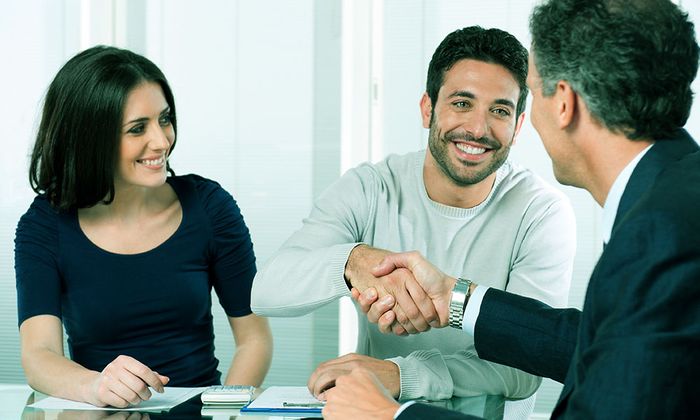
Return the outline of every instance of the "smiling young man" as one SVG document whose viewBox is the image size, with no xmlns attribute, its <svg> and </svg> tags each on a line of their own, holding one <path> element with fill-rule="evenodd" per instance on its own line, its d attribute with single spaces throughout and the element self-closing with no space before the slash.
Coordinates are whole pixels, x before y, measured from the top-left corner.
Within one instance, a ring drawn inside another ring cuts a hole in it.
<svg viewBox="0 0 700 420">
<path fill-rule="evenodd" d="M 437 97 L 430 97 L 426 91 L 421 100 L 421 113 L 424 127 L 429 129 L 429 150 L 424 168 L 424 179 L 433 187 L 430 193 L 431 199 L 454 207 L 471 208 L 483 202 L 493 187 L 497 169 L 503 165 L 523 121 L 524 113 L 516 113 L 520 87 L 511 73 L 501 65 L 473 59 L 462 59 L 454 64 L 443 75 L 443 85 L 439 88 Z"/>
<path fill-rule="evenodd" d="M 348 294 L 353 287 L 361 291 L 372 286 L 382 295 L 397 288 L 418 286 L 406 271 L 398 271 L 379 279 L 369 273 L 389 251 L 419 250 L 465 277 L 489 278 L 489 286 L 540 299 L 554 306 L 566 305 L 573 260 L 575 228 L 573 214 L 567 199 L 530 172 L 506 160 L 523 121 L 526 95 L 527 52 L 513 36 L 501 30 L 470 27 L 450 33 L 436 50 L 429 65 L 426 92 L 419 103 L 424 127 L 429 129 L 428 150 L 398 156 L 393 155 L 376 164 L 364 164 L 349 171 L 319 197 L 304 224 L 261 269 L 253 282 L 252 307 L 255 313 L 267 316 L 299 316 Z M 513 398 L 527 398 L 539 387 L 540 377 L 477 358 L 471 337 L 445 329 L 410 337 L 385 336 L 361 316 L 357 352 L 321 364 L 309 378 L 309 389 L 318 396 L 334 383 L 336 377 L 359 365 L 372 369 L 394 397 L 439 399 L 459 395 L 498 394 Z M 423 328 L 415 307 L 403 314 Z"/>
</svg>

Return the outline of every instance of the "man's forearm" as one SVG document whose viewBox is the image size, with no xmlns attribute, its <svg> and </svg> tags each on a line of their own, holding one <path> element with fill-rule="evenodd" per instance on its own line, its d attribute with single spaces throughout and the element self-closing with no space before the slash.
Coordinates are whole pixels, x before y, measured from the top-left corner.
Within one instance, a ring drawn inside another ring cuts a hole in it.
<svg viewBox="0 0 700 420">
<path fill-rule="evenodd" d="M 300 247 L 285 247 L 272 256 L 256 275 L 251 294 L 251 308 L 256 314 L 264 316 L 299 316 L 304 315 L 338 298 L 350 295 L 344 279 L 344 271 L 349 253 L 358 244 L 352 243 L 344 243 L 323 248 L 311 249 Z"/>
</svg>

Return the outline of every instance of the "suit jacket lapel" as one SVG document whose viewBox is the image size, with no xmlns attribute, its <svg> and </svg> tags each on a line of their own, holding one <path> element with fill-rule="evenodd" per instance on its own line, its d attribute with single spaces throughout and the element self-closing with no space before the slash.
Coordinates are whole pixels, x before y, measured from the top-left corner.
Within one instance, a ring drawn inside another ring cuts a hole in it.
<svg viewBox="0 0 700 420">
<path fill-rule="evenodd" d="M 657 141 L 638 163 L 634 170 L 622 195 L 613 226 L 613 232 L 626 215 L 643 194 L 647 191 L 658 175 L 669 163 L 676 161 L 688 154 L 698 150 L 698 146 L 685 130 L 679 130 L 673 138 Z"/>
</svg>

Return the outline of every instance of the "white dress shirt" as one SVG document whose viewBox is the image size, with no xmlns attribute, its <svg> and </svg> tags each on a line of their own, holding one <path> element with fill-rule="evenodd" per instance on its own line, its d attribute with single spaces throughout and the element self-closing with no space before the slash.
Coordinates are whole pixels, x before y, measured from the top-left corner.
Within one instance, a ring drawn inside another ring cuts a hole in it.
<svg viewBox="0 0 700 420">
<path fill-rule="evenodd" d="M 624 169 L 620 173 L 614 182 L 607 196 L 603 207 L 602 226 L 603 241 L 606 245 L 609 241 L 611 236 L 613 226 L 621 198 L 631 175 L 640 160 L 653 145 L 647 147 L 628 163 Z"/>
</svg>

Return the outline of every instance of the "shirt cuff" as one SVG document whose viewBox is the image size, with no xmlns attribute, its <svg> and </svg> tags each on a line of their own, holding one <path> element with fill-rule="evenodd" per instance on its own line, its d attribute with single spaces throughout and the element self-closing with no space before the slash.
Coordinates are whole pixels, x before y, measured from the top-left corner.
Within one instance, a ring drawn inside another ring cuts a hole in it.
<svg viewBox="0 0 700 420">
<path fill-rule="evenodd" d="M 414 401 L 409 401 L 401 405 L 394 415 L 392 419 L 396 420 L 403 411 L 410 406 L 416 403 L 418 401 L 412 400 Z"/>
<path fill-rule="evenodd" d="M 480 311 L 480 307 L 484 297 L 485 293 L 489 290 L 489 286 L 477 285 L 470 296 L 463 315 L 463 320 L 462 329 L 470 335 L 474 336 L 475 325 Z"/>
</svg>

